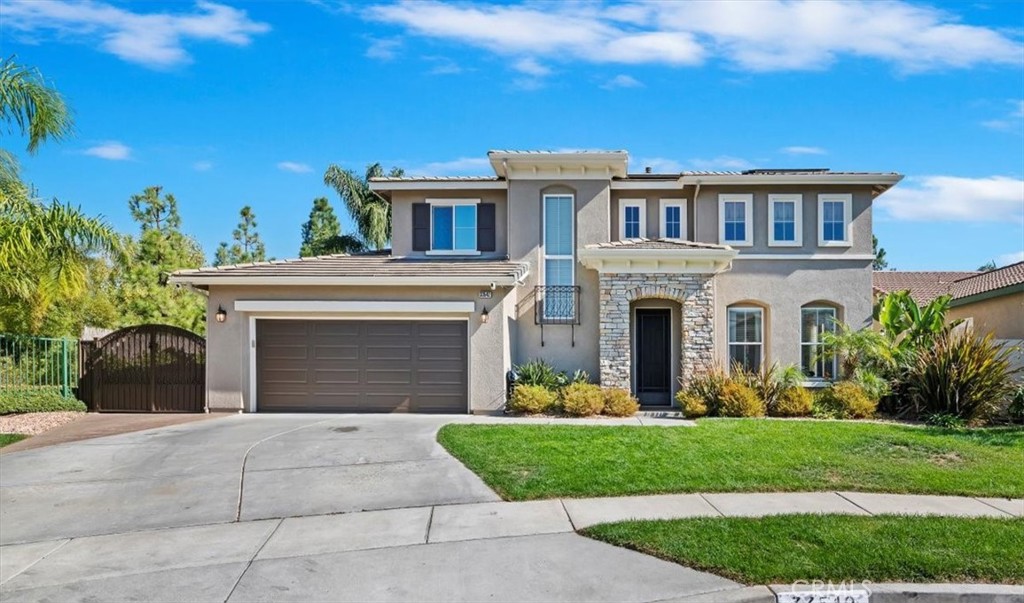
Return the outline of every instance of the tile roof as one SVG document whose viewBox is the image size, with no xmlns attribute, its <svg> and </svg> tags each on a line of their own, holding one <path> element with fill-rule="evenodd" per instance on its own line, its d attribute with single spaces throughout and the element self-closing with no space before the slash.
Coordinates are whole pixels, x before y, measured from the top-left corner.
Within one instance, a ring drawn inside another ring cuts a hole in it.
<svg viewBox="0 0 1024 603">
<path fill-rule="evenodd" d="M 1019 262 L 994 270 L 981 273 L 959 280 L 952 284 L 950 291 L 955 299 L 960 299 L 971 296 L 998 290 L 1007 287 L 1024 284 L 1024 262 Z"/>
<path fill-rule="evenodd" d="M 884 293 L 906 290 L 910 291 L 911 297 L 920 304 L 927 303 L 938 296 L 949 293 L 951 285 L 961 279 L 977 275 L 979 272 L 955 271 L 874 271 L 873 276 L 873 288 L 877 291 Z"/>
<path fill-rule="evenodd" d="M 215 277 L 219 276 L 246 277 L 444 277 L 457 275 L 461 277 L 500 278 L 520 278 L 528 272 L 528 264 L 505 260 L 485 259 L 420 258 L 398 257 L 384 252 L 352 255 L 340 254 L 215 267 L 208 267 L 176 271 L 173 276 L 187 281 L 189 277 Z"/>
<path fill-rule="evenodd" d="M 727 250 L 732 248 L 725 245 L 659 238 L 658 239 L 636 238 L 622 241 L 615 241 L 597 244 L 586 245 L 586 249 L 613 249 L 617 248 L 638 249 L 712 249 Z"/>
</svg>

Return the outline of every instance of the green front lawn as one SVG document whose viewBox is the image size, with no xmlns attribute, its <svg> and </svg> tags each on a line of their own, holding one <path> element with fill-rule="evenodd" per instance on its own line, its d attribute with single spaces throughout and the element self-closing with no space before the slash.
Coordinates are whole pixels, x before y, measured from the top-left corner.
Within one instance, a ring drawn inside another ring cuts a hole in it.
<svg viewBox="0 0 1024 603">
<path fill-rule="evenodd" d="M 4 447 L 26 438 L 28 436 L 21 434 L 4 433 L 0 433 L 0 448 Z"/>
<path fill-rule="evenodd" d="M 581 531 L 585 535 L 749 584 L 791 583 L 797 580 L 897 582 L 965 582 L 1024 583 L 1024 519 L 1008 519 L 887 516 L 866 517 L 830 515 L 790 515 L 759 518 L 708 518 L 662 521 L 638 521 L 599 525 Z"/>
<path fill-rule="evenodd" d="M 1004 497 L 1024 497 L 1024 429 L 982 429 L 959 432 L 890 424 L 848 422 L 714 419 L 699 421 L 695 428 L 539 425 L 448 425 L 439 430 L 438 441 L 506 499 L 517 500 L 557 497 L 621 496 L 653 493 L 842 490 Z"/>
</svg>

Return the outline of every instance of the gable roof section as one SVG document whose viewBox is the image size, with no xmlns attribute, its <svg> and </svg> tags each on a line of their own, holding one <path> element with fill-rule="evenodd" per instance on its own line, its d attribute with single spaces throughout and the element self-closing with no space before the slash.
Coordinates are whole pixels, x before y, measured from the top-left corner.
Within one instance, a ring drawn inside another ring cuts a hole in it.
<svg viewBox="0 0 1024 603">
<path fill-rule="evenodd" d="M 350 285 L 460 286 L 514 285 L 528 274 L 528 264 L 494 259 L 430 259 L 395 257 L 385 253 L 352 255 L 338 254 L 304 258 L 185 270 L 179 270 L 171 275 L 170 282 L 203 287 L 211 285 Z"/>
<path fill-rule="evenodd" d="M 873 274 L 873 287 L 876 292 L 885 293 L 908 290 L 915 301 L 919 304 L 925 304 L 941 295 L 949 293 L 951 285 L 961 279 L 980 274 L 974 271 L 876 271 Z"/>
<path fill-rule="evenodd" d="M 940 271 L 917 272 L 911 271 L 877 271 L 873 273 L 873 287 L 876 292 L 885 293 L 903 290 L 909 290 L 914 300 L 921 304 L 927 303 L 941 295 L 948 294 L 952 296 L 954 305 L 961 305 L 975 301 L 978 296 L 992 297 L 1018 291 L 1024 291 L 1024 262 L 1020 262 L 987 272 L 972 271 L 968 272 Z"/>
<path fill-rule="evenodd" d="M 955 301 L 963 300 L 988 294 L 989 297 L 1024 290 L 1024 260 L 995 270 L 977 274 L 953 283 L 950 291 Z"/>
</svg>

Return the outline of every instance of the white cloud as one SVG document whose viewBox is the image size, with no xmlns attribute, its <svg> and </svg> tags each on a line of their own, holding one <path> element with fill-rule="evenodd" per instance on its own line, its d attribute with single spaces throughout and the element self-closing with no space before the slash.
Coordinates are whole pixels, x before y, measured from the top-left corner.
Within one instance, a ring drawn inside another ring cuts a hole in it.
<svg viewBox="0 0 1024 603">
<path fill-rule="evenodd" d="M 626 74 L 619 74 L 612 78 L 601 86 L 602 88 L 607 89 L 632 88 L 643 87 L 643 83 L 636 79 Z"/>
<path fill-rule="evenodd" d="M 307 164 L 289 161 L 283 161 L 276 164 L 279 170 L 295 173 L 308 173 L 312 171 L 312 168 Z"/>
<path fill-rule="evenodd" d="M 828 154 L 826 150 L 820 147 L 808 146 L 790 146 L 780 149 L 781 153 L 792 155 L 823 155 Z"/>
<path fill-rule="evenodd" d="M 901 1 L 861 2 L 835 0 L 786 0 L 695 2 L 635 2 L 610 7 L 585 3 L 502 5 L 426 0 L 374 5 L 362 12 L 366 19 L 395 25 L 412 34 L 465 44 L 500 54 L 560 61 L 579 60 L 595 63 L 697 65 L 715 56 L 751 72 L 823 69 L 841 57 L 861 57 L 887 62 L 906 72 L 946 68 L 966 68 L 981 64 L 1021 65 L 1022 44 L 1008 34 L 991 27 L 965 25 L 951 12 Z"/>
<path fill-rule="evenodd" d="M 996 260 L 997 265 L 1001 267 L 1024 261 L 1024 250 L 1000 255 Z"/>
<path fill-rule="evenodd" d="M 741 170 L 750 169 L 754 167 L 752 163 L 744 159 L 730 156 L 723 155 L 710 159 L 691 159 L 689 162 L 692 167 L 697 170 Z"/>
<path fill-rule="evenodd" d="M 411 176 L 451 176 L 474 175 L 494 175 L 487 157 L 462 157 L 451 161 L 433 162 L 414 167 L 405 171 Z"/>
<path fill-rule="evenodd" d="M 131 159 L 131 148 L 118 141 L 107 141 L 98 145 L 89 148 L 84 151 L 84 154 L 103 159 L 117 161 L 122 161 Z"/>
<path fill-rule="evenodd" d="M 1009 111 L 1004 117 L 984 121 L 980 124 L 988 129 L 1020 133 L 1024 132 L 1024 100 L 1009 100 L 1008 103 L 1010 107 Z"/>
<path fill-rule="evenodd" d="M 52 32 L 59 39 L 70 38 L 98 42 L 101 49 L 122 59 L 153 68 L 165 68 L 191 62 L 191 57 L 183 46 L 189 40 L 212 41 L 239 46 L 249 45 L 254 35 L 268 32 L 271 26 L 250 19 L 244 10 L 203 0 L 196 3 L 196 9 L 187 13 L 138 13 L 110 4 L 89 0 L 51 0 L 44 2 L 28 0 L 4 0 L 4 25 L 11 30 L 28 35 L 34 35 L 44 31 Z"/>
<path fill-rule="evenodd" d="M 197 171 L 203 172 L 211 170 L 213 167 L 213 163 L 209 161 L 198 161 L 192 164 L 193 169 Z"/>
<path fill-rule="evenodd" d="M 969 178 L 950 176 L 926 176 L 915 178 L 910 178 L 878 198 L 876 206 L 895 220 L 921 221 L 1004 222 L 1024 223 L 1024 179 L 1001 176 L 994 176 L 983 178 Z"/>
<path fill-rule="evenodd" d="M 372 39 L 370 44 L 365 53 L 366 57 L 385 61 L 389 61 L 395 58 L 398 50 L 401 46 L 402 42 L 398 39 Z"/>
<path fill-rule="evenodd" d="M 548 75 L 551 73 L 551 69 L 541 64 L 534 58 L 527 57 L 516 61 L 513 65 L 513 69 L 530 76 L 539 77 L 543 77 Z"/>
<path fill-rule="evenodd" d="M 433 67 L 427 72 L 432 75 L 453 75 L 462 73 L 464 71 L 463 67 L 448 57 L 437 56 L 422 57 L 427 61 L 433 64 Z"/>
</svg>

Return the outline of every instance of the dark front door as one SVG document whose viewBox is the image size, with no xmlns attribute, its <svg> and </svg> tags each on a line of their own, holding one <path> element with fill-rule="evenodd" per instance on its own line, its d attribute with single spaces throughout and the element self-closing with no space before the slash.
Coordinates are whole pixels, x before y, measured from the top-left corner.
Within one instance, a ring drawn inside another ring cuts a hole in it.
<svg viewBox="0 0 1024 603">
<path fill-rule="evenodd" d="M 643 404 L 670 404 L 671 380 L 671 311 L 667 309 L 637 309 L 635 317 L 636 387 L 637 396 Z"/>
</svg>

